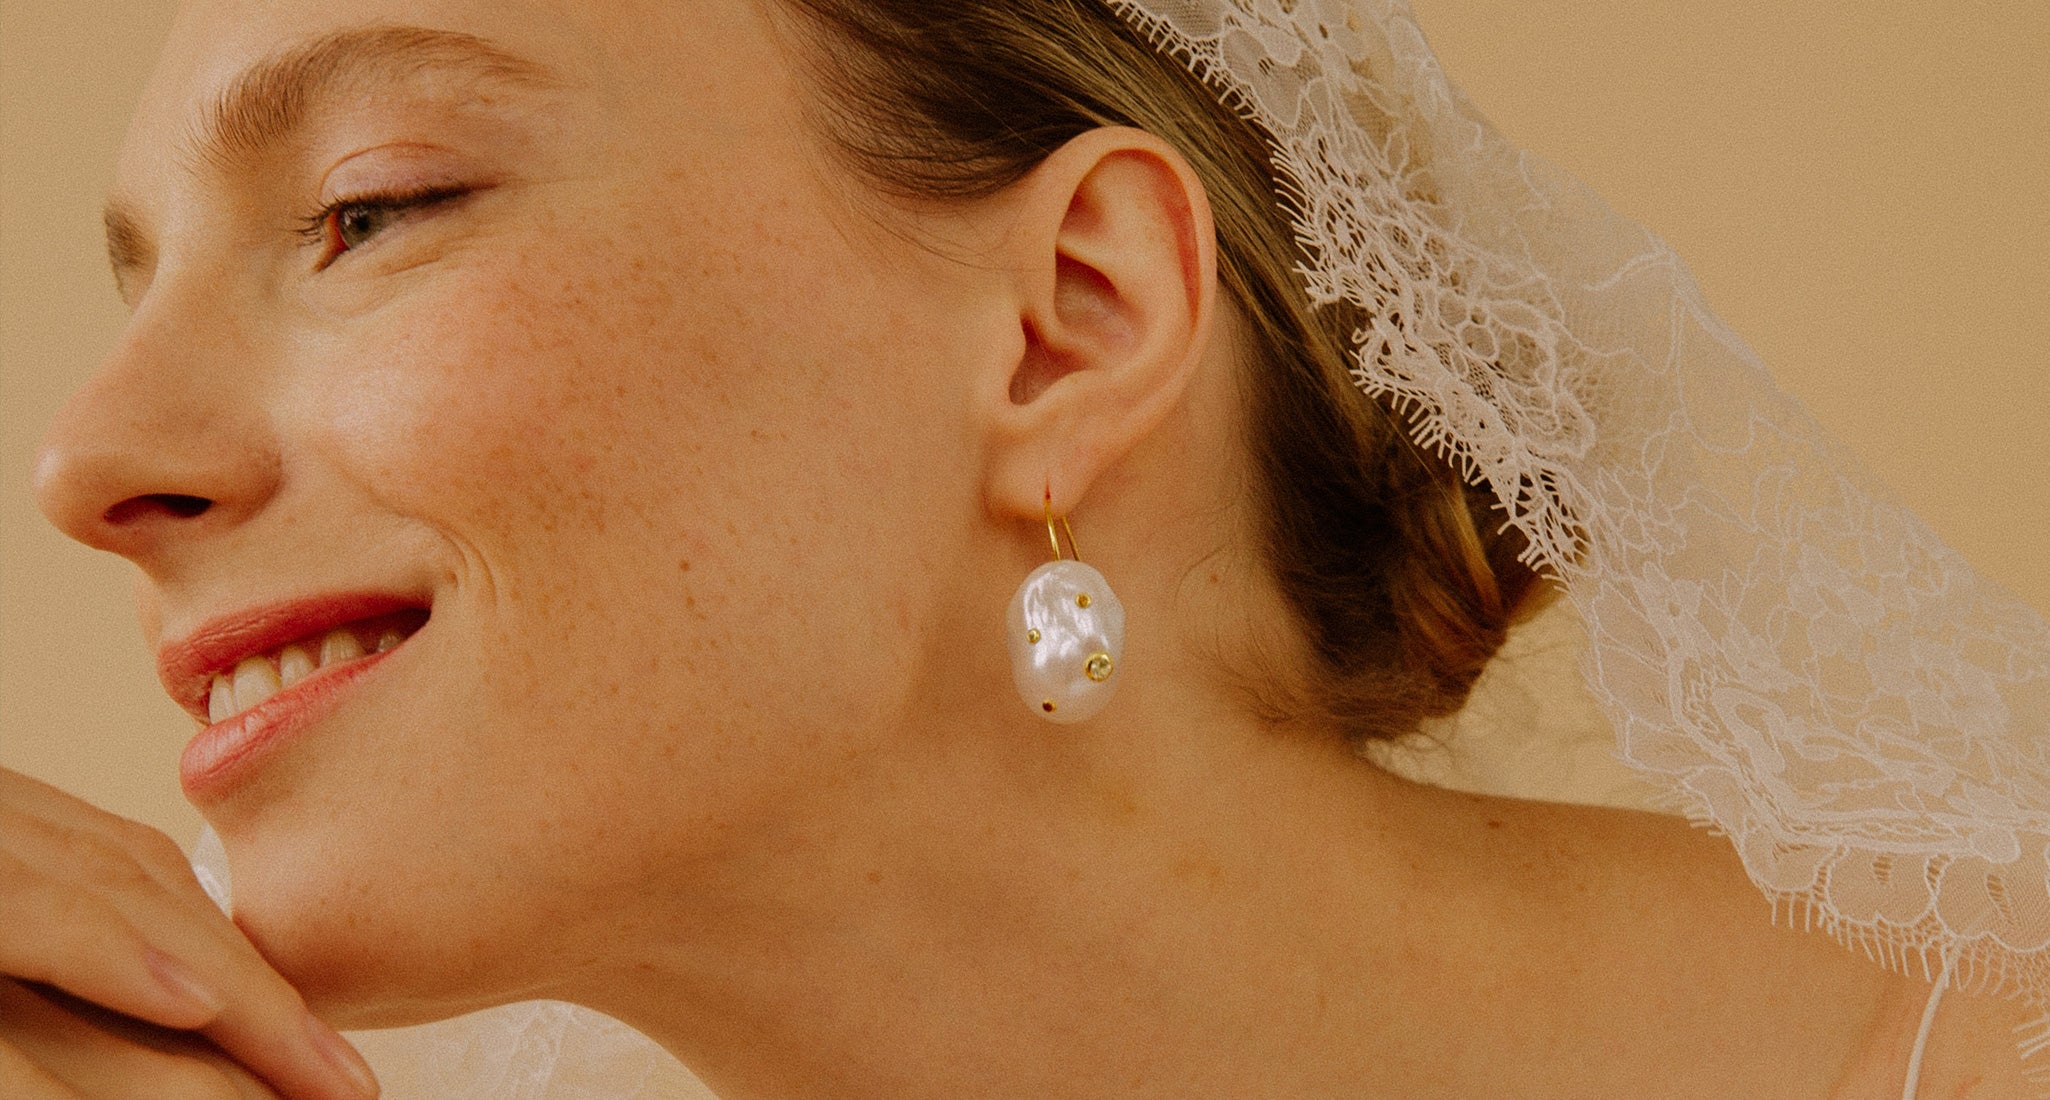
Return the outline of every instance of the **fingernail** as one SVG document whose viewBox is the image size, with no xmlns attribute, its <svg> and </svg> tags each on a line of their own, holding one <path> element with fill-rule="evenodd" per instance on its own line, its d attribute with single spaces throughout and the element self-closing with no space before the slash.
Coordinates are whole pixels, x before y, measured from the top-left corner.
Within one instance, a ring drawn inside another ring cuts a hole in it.
<svg viewBox="0 0 2050 1100">
<path fill-rule="evenodd" d="M 315 1047 L 334 1068 L 345 1076 L 352 1086 L 353 1094 L 365 1100 L 373 1100 L 379 1094 L 379 1086 L 371 1068 L 361 1055 L 342 1036 L 316 1017 L 308 1014 L 306 1018 L 308 1031 Z"/>
<path fill-rule="evenodd" d="M 225 1001 L 219 994 L 176 959 L 153 948 L 146 950 L 146 963 L 161 987 L 182 1003 L 203 1010 L 209 1019 L 219 1015 L 226 1007 Z"/>
</svg>

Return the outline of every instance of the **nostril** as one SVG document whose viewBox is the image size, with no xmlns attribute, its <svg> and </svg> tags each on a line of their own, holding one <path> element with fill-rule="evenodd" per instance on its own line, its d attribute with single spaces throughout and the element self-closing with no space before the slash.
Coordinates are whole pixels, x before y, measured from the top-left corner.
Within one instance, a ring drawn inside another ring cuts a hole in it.
<svg viewBox="0 0 2050 1100">
<path fill-rule="evenodd" d="M 200 515 L 212 506 L 212 501 L 203 497 L 178 494 L 149 494 L 128 499 L 108 509 L 103 518 L 111 525 L 122 526 L 153 513 L 163 513 L 180 518 L 189 518 Z"/>
</svg>

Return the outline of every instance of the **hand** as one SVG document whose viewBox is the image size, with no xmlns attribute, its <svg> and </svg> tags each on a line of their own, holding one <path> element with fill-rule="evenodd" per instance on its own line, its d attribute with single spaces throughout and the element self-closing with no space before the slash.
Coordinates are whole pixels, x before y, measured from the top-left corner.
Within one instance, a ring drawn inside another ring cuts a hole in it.
<svg viewBox="0 0 2050 1100">
<path fill-rule="evenodd" d="M 33 988 L 0 978 L 0 1094 L 14 1100 L 279 1100 L 278 1094 L 195 1033 L 160 1028 L 110 1012 L 48 987 Z"/>
<path fill-rule="evenodd" d="M 0 980 L 0 1036 L 0 1095 L 61 1098 L 283 1097 L 287 1100 L 371 1100 L 378 1090 L 368 1068 L 340 1036 L 310 1014 L 301 998 L 203 892 L 181 850 L 160 832 L 102 811 L 37 781 L 0 768 Z M 195 1091 L 166 1091 L 173 1080 Z"/>
</svg>

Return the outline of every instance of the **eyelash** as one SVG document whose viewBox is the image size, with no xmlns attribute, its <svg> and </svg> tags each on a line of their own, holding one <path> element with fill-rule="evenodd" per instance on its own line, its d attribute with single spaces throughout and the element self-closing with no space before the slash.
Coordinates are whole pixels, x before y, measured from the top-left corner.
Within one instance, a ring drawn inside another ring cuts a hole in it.
<svg viewBox="0 0 2050 1100">
<path fill-rule="evenodd" d="M 342 214 L 352 209 L 363 208 L 399 214 L 416 212 L 467 195 L 472 188 L 450 184 L 367 192 L 340 197 L 302 219 L 295 232 L 310 243 L 322 245 L 325 251 L 315 270 L 323 270 L 346 253 L 356 249 L 341 242 L 339 223 Z"/>
</svg>

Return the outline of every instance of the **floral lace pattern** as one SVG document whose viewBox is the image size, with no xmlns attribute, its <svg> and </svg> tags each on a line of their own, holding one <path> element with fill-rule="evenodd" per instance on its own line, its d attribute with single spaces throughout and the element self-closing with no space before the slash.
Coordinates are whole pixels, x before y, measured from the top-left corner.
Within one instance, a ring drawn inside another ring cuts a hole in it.
<svg viewBox="0 0 2050 1100">
<path fill-rule="evenodd" d="M 716 1100 L 712 1093 L 673 1058 L 641 1033 L 597 1012 L 561 1002 L 537 1001 L 520 1003 L 418 1027 L 379 1032 L 359 1032 L 350 1036 L 377 1069 L 387 1100 Z"/>
<path fill-rule="evenodd" d="M 1933 981 L 1943 958 L 1955 957 L 1957 981 L 2019 995 L 2050 1012 L 2050 625 L 1980 577 L 1843 454 L 1708 310 L 1686 269 L 1665 244 L 1494 131 L 1447 80 L 1403 0 L 1104 0 L 1272 133 L 1313 301 L 1357 304 L 1373 320 L 1356 335 L 1358 385 L 1408 418 L 1415 438 L 1495 488 L 1505 519 L 1528 535 L 1532 561 L 1561 579 L 1585 630 L 1584 673 L 1627 762 L 1669 808 L 1727 833 L 1756 885 L 1791 915 Z M 583 1009 L 536 1002 L 394 1033 L 360 1033 L 395 1099 L 710 1097 L 674 1060 L 627 1028 Z M 201 860 L 225 887 L 226 869 L 212 849 Z M 1636 795 L 1598 790 L 1589 799 L 1628 802 Z M 1543 760 L 1543 745 L 1520 745 L 1522 757 Z"/>
<path fill-rule="evenodd" d="M 1729 834 L 1754 882 L 1792 915 L 1925 977 L 1955 951 L 1959 979 L 2050 1007 L 2050 634 L 2042 617 L 1984 580 L 1856 466 L 1707 310 L 1692 278 L 1668 247 L 1565 176 L 1511 145 L 1450 85 L 1403 0 L 1108 0 L 1114 7 L 1271 133 L 1314 302 L 1352 302 L 1373 319 L 1355 338 L 1357 384 L 1407 417 L 1415 438 L 1494 487 L 1505 519 L 1529 537 L 1531 561 L 1561 579 L 1590 636 L 1583 667 L 1627 763 L 1662 786 L 1666 806 Z"/>
</svg>

